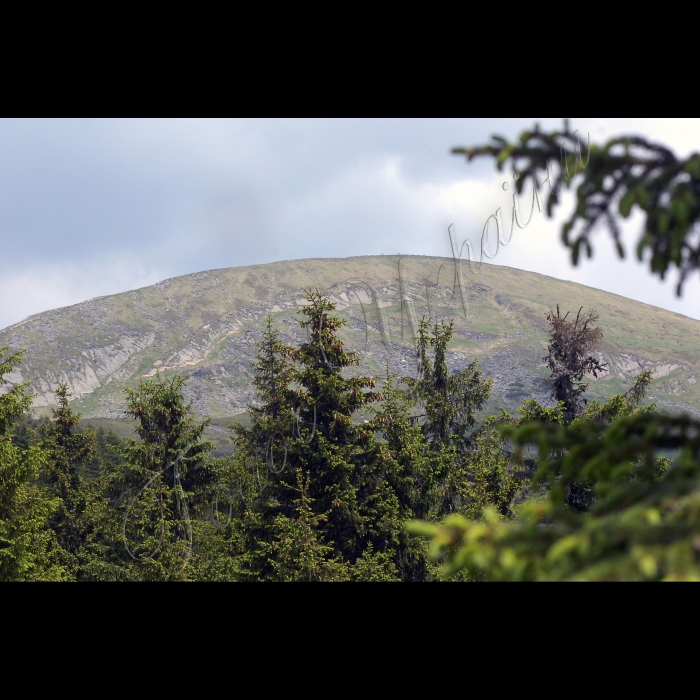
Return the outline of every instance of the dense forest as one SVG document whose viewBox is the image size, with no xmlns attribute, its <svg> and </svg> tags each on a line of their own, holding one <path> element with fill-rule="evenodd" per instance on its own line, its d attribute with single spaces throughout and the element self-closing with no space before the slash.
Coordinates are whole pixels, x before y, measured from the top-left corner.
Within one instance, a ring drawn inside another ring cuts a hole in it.
<svg viewBox="0 0 700 700">
<path fill-rule="evenodd" d="M 183 377 L 144 379 L 136 390 L 126 389 L 128 412 L 137 424 L 138 439 L 123 440 L 103 431 L 81 430 L 65 384 L 57 388 L 52 420 L 14 422 L 32 403 L 24 385 L 0 396 L 3 476 L 1 574 L 3 580 L 139 581 L 143 580 L 272 581 L 420 581 L 448 579 L 478 580 L 485 575 L 475 566 L 452 572 L 446 554 L 431 552 L 428 541 L 410 533 L 449 518 L 509 520 L 525 505 L 543 504 L 550 488 L 535 478 L 538 459 L 517 453 L 502 431 L 537 422 L 547 428 L 652 413 L 654 406 L 641 407 L 650 373 L 641 374 L 628 393 L 602 404 L 586 401 L 584 375 L 604 370 L 590 352 L 603 336 L 592 311 L 570 319 L 557 309 L 548 316 L 552 337 L 547 358 L 555 406 L 547 408 L 530 398 L 513 414 L 480 416 L 492 385 L 475 363 L 460 372 L 450 373 L 445 360 L 452 332 L 451 323 L 420 321 L 416 343 L 419 378 L 350 376 L 358 361 L 336 336 L 343 322 L 333 314 L 334 304 L 319 291 L 309 289 L 300 316 L 309 340 L 297 347 L 283 345 L 270 318 L 259 347 L 253 380 L 259 400 L 250 408 L 251 426 L 231 425 L 237 449 L 233 456 L 212 458 L 213 444 L 202 439 L 207 420 L 198 424 L 182 397 Z M 592 483 L 571 481 L 563 499 L 575 512 L 588 512 L 594 500 Z M 22 360 L 20 353 L 3 356 L 0 372 L 7 373 Z M 658 458 L 653 472 L 660 477 L 668 466 L 668 459 Z"/>
<path fill-rule="evenodd" d="M 136 424 L 137 439 L 82 428 L 66 384 L 58 386 L 51 421 L 26 418 L 33 399 L 27 383 L 0 394 L 0 581 L 323 581 L 700 580 L 700 421 L 689 416 L 663 414 L 644 400 L 652 373 L 643 371 L 625 392 L 601 403 L 587 397 L 588 380 L 607 369 L 594 354 L 605 333 L 594 309 L 560 309 L 554 298 L 548 317 L 549 341 L 545 358 L 552 400 L 546 405 L 530 397 L 513 413 L 485 414 L 492 384 L 475 363 L 451 373 L 446 360 L 453 329 L 451 322 L 422 318 L 415 339 L 417 375 L 358 376 L 358 358 L 343 347 L 334 303 L 318 289 L 308 289 L 299 315 L 306 341 L 286 346 L 270 318 L 258 348 L 253 383 L 256 394 L 249 425 L 232 424 L 235 454 L 214 458 L 214 445 L 203 438 L 207 421 L 200 422 L 183 397 L 184 377 L 157 375 L 125 390 L 127 411 Z M 700 215 L 700 155 L 679 162 L 667 149 L 626 137 L 589 150 L 585 172 L 576 173 L 581 149 L 566 126 L 562 133 L 524 132 L 517 144 L 498 139 L 484 147 L 457 150 L 468 157 L 493 156 L 499 168 L 511 161 L 521 175 L 518 185 L 548 169 L 548 159 L 561 157 L 558 175 L 550 185 L 547 213 L 558 203 L 559 191 L 579 178 L 577 209 L 562 233 L 575 265 L 580 252 L 592 253 L 591 233 L 597 224 L 608 226 L 622 253 L 613 207 L 624 217 L 637 205 L 647 218 L 637 255 L 651 250 L 651 271 L 662 276 L 674 265 L 680 270 L 679 293 L 688 274 L 700 266 L 700 248 L 692 233 Z M 22 362 L 22 353 L 0 347 L 0 381 Z"/>
</svg>

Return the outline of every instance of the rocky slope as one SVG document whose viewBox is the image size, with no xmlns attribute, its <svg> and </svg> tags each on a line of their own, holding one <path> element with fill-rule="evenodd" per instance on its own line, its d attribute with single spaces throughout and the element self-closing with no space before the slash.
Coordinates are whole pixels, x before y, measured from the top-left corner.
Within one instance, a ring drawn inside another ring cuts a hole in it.
<svg viewBox="0 0 700 700">
<path fill-rule="evenodd" d="M 412 336 L 419 317 L 455 318 L 454 340 L 448 362 L 457 371 L 477 356 L 485 373 L 494 377 L 494 404 L 514 409 L 524 397 L 547 398 L 543 380 L 548 374 L 542 363 L 546 338 L 546 311 L 555 304 L 575 314 L 579 307 L 597 309 L 605 338 L 599 354 L 611 369 L 605 377 L 591 383 L 590 394 L 602 398 L 627 388 L 634 376 L 646 368 L 655 372 L 651 395 L 662 408 L 700 412 L 700 321 L 587 287 L 515 269 L 484 264 L 475 275 L 464 265 L 462 286 L 451 259 L 417 256 L 372 256 L 341 259 L 308 259 L 209 271 L 173 278 L 148 287 L 38 314 L 0 331 L 0 346 L 27 350 L 22 367 L 6 378 L 13 384 L 28 381 L 36 394 L 35 410 L 41 412 L 54 402 L 53 389 L 65 379 L 76 396 L 75 407 L 87 418 L 116 418 L 123 415 L 123 386 L 135 386 L 142 377 L 180 373 L 189 377 L 188 396 L 200 414 L 218 417 L 237 415 L 252 401 L 252 362 L 265 318 L 270 313 L 287 343 L 300 343 L 304 332 L 297 324 L 303 289 L 314 285 L 329 293 L 348 322 L 342 336 L 363 360 L 361 373 L 383 373 L 387 360 L 392 371 L 415 374 Z"/>
</svg>

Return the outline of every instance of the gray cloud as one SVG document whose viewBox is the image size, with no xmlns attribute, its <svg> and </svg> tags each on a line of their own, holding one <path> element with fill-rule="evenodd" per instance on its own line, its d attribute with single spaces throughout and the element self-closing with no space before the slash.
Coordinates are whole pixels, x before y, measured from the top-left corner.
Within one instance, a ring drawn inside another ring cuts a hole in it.
<svg viewBox="0 0 700 700">
<path fill-rule="evenodd" d="M 446 229 L 451 222 L 476 242 L 486 215 L 500 204 L 499 176 L 487 161 L 469 165 L 448 153 L 452 146 L 484 142 L 493 132 L 512 137 L 538 120 L 545 128 L 560 126 L 561 119 L 456 119 L 408 120 L 0 120 L 0 237 L 3 253 L 0 264 L 0 328 L 20 320 L 28 314 L 200 270 L 297 258 L 388 253 L 449 254 Z M 533 269 L 571 280 L 582 273 L 570 270 L 551 222 L 541 221 L 530 229 L 540 251 L 539 262 L 516 241 L 492 262 Z M 686 123 L 683 132 L 657 121 L 572 120 L 572 124 L 598 138 L 608 130 L 622 131 L 626 125 L 672 144 L 674 136 L 680 151 L 700 133 L 696 122 Z M 626 292 L 615 290 L 647 302 L 649 281 L 640 270 L 626 277 Z M 609 266 L 602 265 L 598 277 L 593 266 L 586 269 L 585 284 L 611 289 Z M 652 302 L 698 317 L 688 300 L 677 302 L 663 291 Z"/>
</svg>

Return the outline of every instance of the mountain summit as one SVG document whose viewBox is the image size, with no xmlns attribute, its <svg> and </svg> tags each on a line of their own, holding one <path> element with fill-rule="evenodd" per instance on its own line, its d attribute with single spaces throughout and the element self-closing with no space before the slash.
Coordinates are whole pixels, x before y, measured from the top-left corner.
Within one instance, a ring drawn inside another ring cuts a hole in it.
<svg viewBox="0 0 700 700">
<path fill-rule="evenodd" d="M 420 317 L 456 321 L 448 367 L 459 371 L 477 356 L 486 375 L 494 377 L 493 403 L 515 409 L 524 397 L 548 398 L 543 361 L 547 337 L 546 312 L 557 304 L 575 314 L 580 307 L 598 310 L 604 338 L 598 354 L 611 371 L 591 383 L 589 394 L 600 399 L 628 389 L 632 378 L 647 368 L 655 373 L 649 396 L 662 408 L 700 413 L 700 321 L 589 287 L 507 267 L 484 264 L 473 274 L 466 262 L 461 272 L 451 259 L 420 256 L 365 256 L 341 259 L 308 259 L 215 270 L 180 276 L 146 287 L 38 314 L 0 331 L 0 346 L 27 350 L 22 366 L 7 377 L 11 385 L 30 380 L 37 408 L 54 404 L 53 390 L 64 380 L 75 395 L 74 406 L 87 418 L 115 418 L 123 415 L 125 385 L 134 387 L 140 378 L 178 373 L 190 378 L 186 394 L 199 414 L 223 417 L 241 413 L 252 400 L 252 363 L 265 318 L 270 314 L 282 332 L 281 341 L 297 344 L 305 336 L 296 319 L 304 288 L 316 287 L 328 294 L 348 323 L 339 335 L 362 361 L 359 372 L 383 374 L 387 359 L 392 371 L 415 375 L 414 331 Z"/>
</svg>

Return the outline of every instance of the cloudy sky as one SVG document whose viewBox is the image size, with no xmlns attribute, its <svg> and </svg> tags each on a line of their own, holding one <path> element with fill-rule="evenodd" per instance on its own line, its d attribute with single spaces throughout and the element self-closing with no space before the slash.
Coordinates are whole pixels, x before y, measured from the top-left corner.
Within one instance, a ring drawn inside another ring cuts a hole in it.
<svg viewBox="0 0 700 700">
<path fill-rule="evenodd" d="M 461 119 L 271 120 L 0 120 L 0 329 L 41 311 L 151 284 L 169 277 L 210 269 L 310 257 L 338 257 L 385 253 L 451 255 L 447 229 L 452 223 L 460 242 L 469 238 L 477 249 L 485 221 L 499 206 L 509 213 L 510 194 L 501 187 L 510 178 L 485 159 L 471 164 L 449 153 L 452 146 L 482 144 L 494 133 L 512 138 L 538 121 L 543 128 L 560 128 L 562 119 Z M 700 283 L 694 278 L 679 301 L 674 294 L 674 278 L 660 283 L 631 255 L 619 262 L 606 232 L 597 234 L 595 258 L 573 268 L 559 238 L 560 218 L 553 221 L 536 212 L 527 229 L 519 230 L 491 262 L 576 281 L 700 319 Z M 700 148 L 700 119 L 569 119 L 572 127 L 597 142 L 622 133 L 636 133 L 667 144 L 681 157 Z M 632 243 L 639 237 L 638 220 L 628 223 L 625 239 Z"/>
</svg>

